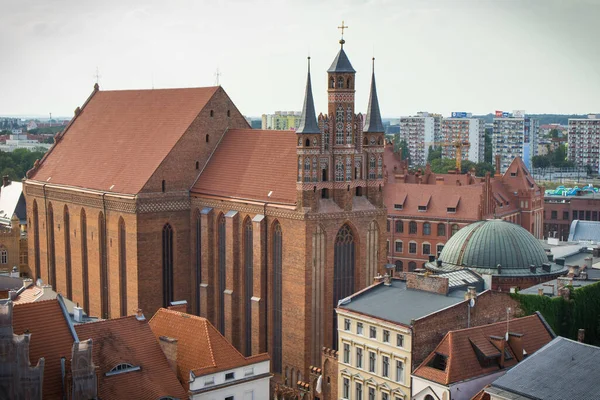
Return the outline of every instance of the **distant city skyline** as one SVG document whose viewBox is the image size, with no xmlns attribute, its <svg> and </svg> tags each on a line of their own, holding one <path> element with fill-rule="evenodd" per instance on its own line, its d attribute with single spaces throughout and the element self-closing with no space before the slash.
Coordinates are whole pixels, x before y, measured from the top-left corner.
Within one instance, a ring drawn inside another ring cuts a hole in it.
<svg viewBox="0 0 600 400">
<path fill-rule="evenodd" d="M 175 1 L 88 2 L 27 0 L 4 3 L 0 23 L 0 116 L 29 115 L 71 117 L 75 108 L 82 105 L 92 91 L 97 67 L 101 90 L 210 86 L 216 84 L 216 71 L 220 72 L 219 81 L 243 114 L 253 118 L 279 110 L 301 110 L 304 93 L 306 58 L 310 53 L 316 112 L 326 112 L 326 71 L 338 50 L 341 20 L 350 27 L 345 31 L 345 49 L 357 73 L 356 111 L 366 112 L 373 54 L 381 109 L 384 118 L 415 114 L 419 111 L 437 112 L 447 116 L 453 111 L 466 111 L 479 115 L 501 110 L 523 109 L 528 113 L 586 114 L 600 112 L 600 55 L 596 42 L 600 34 L 600 4 L 597 0 L 453 1 L 332 0 L 328 1 L 225 1 L 205 2 Z"/>
</svg>

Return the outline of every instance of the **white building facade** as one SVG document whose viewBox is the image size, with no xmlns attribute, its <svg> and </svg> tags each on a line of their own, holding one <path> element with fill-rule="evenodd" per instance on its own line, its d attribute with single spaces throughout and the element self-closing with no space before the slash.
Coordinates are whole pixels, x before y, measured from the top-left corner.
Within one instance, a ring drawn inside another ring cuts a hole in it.
<svg viewBox="0 0 600 400">
<path fill-rule="evenodd" d="M 600 114 L 590 114 L 587 119 L 568 119 L 568 159 L 573 162 L 578 166 L 584 167 L 589 165 L 595 172 L 600 172 Z"/>
<path fill-rule="evenodd" d="M 435 146 L 435 136 L 436 117 L 431 116 L 427 113 L 420 113 L 416 116 L 404 117 L 400 118 L 400 139 L 406 141 L 409 149 L 410 161 L 410 166 L 424 166 L 427 161 L 430 146 Z"/>
<path fill-rule="evenodd" d="M 269 384 L 271 376 L 270 371 L 270 361 L 266 360 L 252 364 L 205 375 L 195 376 L 193 372 L 190 372 L 190 382 L 189 387 L 190 399 L 197 400 L 261 400 L 269 398 Z"/>
<path fill-rule="evenodd" d="M 458 116 L 444 119 L 442 122 L 441 141 L 442 147 L 442 158 L 456 158 L 456 149 L 453 144 L 457 141 L 464 143 L 468 143 L 468 145 L 463 145 L 462 152 L 462 160 L 468 160 L 477 163 L 484 161 L 485 131 L 485 122 L 477 118 L 472 118 L 470 113 L 468 114 L 464 113 L 466 117 Z M 454 116 L 459 113 L 453 113 Z"/>
<path fill-rule="evenodd" d="M 537 155 L 537 148 L 539 124 L 539 120 L 526 117 L 514 117 L 504 112 L 503 116 L 494 118 L 493 123 L 492 150 L 494 156 L 499 155 L 500 157 L 501 168 L 500 173 L 504 173 L 511 163 L 514 158 L 518 156 L 522 158 L 527 168 L 531 169 L 532 156 Z"/>
</svg>

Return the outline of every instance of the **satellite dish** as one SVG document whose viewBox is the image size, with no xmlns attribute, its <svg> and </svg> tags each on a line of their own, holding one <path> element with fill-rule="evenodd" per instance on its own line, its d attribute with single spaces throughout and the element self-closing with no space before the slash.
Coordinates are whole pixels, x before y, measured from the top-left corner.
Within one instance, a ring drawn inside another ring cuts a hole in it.
<svg viewBox="0 0 600 400">
<path fill-rule="evenodd" d="M 475 304 L 475 299 L 473 298 L 471 298 L 469 304 L 470 307 L 473 308 Z"/>
</svg>

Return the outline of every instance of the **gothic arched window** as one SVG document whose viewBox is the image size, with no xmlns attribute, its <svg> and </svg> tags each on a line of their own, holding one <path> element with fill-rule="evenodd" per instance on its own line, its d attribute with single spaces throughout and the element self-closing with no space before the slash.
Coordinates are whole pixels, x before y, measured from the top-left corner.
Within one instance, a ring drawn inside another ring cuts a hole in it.
<svg viewBox="0 0 600 400">
<path fill-rule="evenodd" d="M 336 162 L 335 171 L 335 181 L 338 182 L 342 182 L 344 179 L 344 168 L 343 161 L 340 159 L 339 158 Z"/>
<path fill-rule="evenodd" d="M 35 278 L 38 279 L 41 277 L 40 254 L 39 230 L 39 222 L 38 209 L 36 200 L 34 199 L 32 209 L 33 207 L 33 215 L 34 235 L 35 269 Z"/>
<path fill-rule="evenodd" d="M 102 317 L 106 319 L 109 318 L 108 284 L 108 273 L 106 251 L 106 223 L 103 211 L 98 213 L 98 249 L 100 271 L 101 301 L 101 311 Z"/>
<path fill-rule="evenodd" d="M 344 81 L 343 77 L 339 76 L 341 77 L 338 77 L 338 88 L 344 88 Z"/>
<path fill-rule="evenodd" d="M 336 308 L 339 301 L 350 295 L 354 292 L 355 251 L 355 241 L 353 232 L 348 224 L 344 224 L 339 230 L 336 236 L 334 246 L 334 269 L 333 292 L 333 304 Z M 333 344 L 335 349 L 337 349 L 337 319 L 334 311 L 333 318 L 333 331 L 334 337 Z"/>
<path fill-rule="evenodd" d="M 217 235 L 218 257 L 218 274 L 219 280 L 218 289 L 219 309 L 218 328 L 221 334 L 225 335 L 225 311 L 224 307 L 225 303 L 226 275 L 226 224 L 224 215 L 221 213 L 217 220 Z"/>
<path fill-rule="evenodd" d="M 253 228 L 251 219 L 247 217 L 244 223 L 243 234 L 244 270 L 244 292 L 245 334 L 245 344 L 246 356 L 251 356 L 252 340 L 252 320 L 251 307 L 253 292 Z"/>
<path fill-rule="evenodd" d="M 51 202 L 48 203 L 47 218 L 47 223 L 48 247 L 48 252 L 49 272 L 48 283 L 52 286 L 54 290 L 58 290 L 56 284 L 56 271 L 55 250 L 54 227 L 54 220 L 53 207 Z"/>
<path fill-rule="evenodd" d="M 72 274 L 71 257 L 70 234 L 70 218 L 68 208 L 65 204 L 63 214 L 64 236 L 65 260 L 66 284 L 67 298 L 72 300 Z"/>
<path fill-rule="evenodd" d="M 174 288 L 173 281 L 173 261 L 174 257 L 173 236 L 173 230 L 170 224 L 166 223 L 163 227 L 162 234 L 162 251 L 163 281 L 163 307 L 168 307 L 173 300 L 173 292 Z"/>
<path fill-rule="evenodd" d="M 122 317 L 127 315 L 127 265 L 126 242 L 126 228 L 125 223 L 122 217 L 119 220 L 118 242 L 119 254 L 119 279 L 120 291 L 121 313 Z"/>
<path fill-rule="evenodd" d="M 201 215 L 199 210 L 196 211 L 195 232 L 195 240 L 196 270 L 195 274 L 196 276 L 195 281 L 196 285 L 195 289 L 196 309 L 196 315 L 200 315 L 200 295 L 201 273 Z"/>
<path fill-rule="evenodd" d="M 0 264 L 7 264 L 8 262 L 8 251 L 5 249 L 1 249 L 0 252 Z"/>
<path fill-rule="evenodd" d="M 330 80 L 330 88 L 335 88 L 335 81 L 333 77 Z"/>
<path fill-rule="evenodd" d="M 88 258 L 87 235 L 87 222 L 85 209 L 82 208 L 80 216 L 81 255 L 82 275 L 83 307 L 87 314 L 90 312 L 89 307 L 89 286 L 88 263 Z"/>
<path fill-rule="evenodd" d="M 273 293 L 272 297 L 273 301 L 273 354 L 272 358 L 273 362 L 273 371 L 279 373 L 282 371 L 282 308 L 283 304 L 282 297 L 282 231 L 281 226 L 277 220 L 273 225 L 272 255 L 273 273 Z"/>
</svg>

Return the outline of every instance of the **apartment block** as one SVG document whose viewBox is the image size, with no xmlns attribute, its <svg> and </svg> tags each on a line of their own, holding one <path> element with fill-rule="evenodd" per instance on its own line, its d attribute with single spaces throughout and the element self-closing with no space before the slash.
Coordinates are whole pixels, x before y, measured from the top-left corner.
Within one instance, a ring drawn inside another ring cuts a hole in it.
<svg viewBox="0 0 600 400">
<path fill-rule="evenodd" d="M 526 117 L 515 117 L 507 113 L 504 113 L 493 119 L 492 150 L 494 155 L 500 155 L 501 167 L 500 173 L 504 173 L 511 163 L 514 158 L 518 156 L 522 158 L 528 169 L 531 169 L 531 158 L 537 154 L 537 147 L 539 124 L 539 120 Z"/>
<path fill-rule="evenodd" d="M 299 127 L 301 118 L 301 112 L 293 111 L 277 111 L 273 114 L 262 114 L 262 120 L 261 129 L 266 130 L 295 130 Z"/>
<path fill-rule="evenodd" d="M 569 119 L 568 124 L 568 159 L 573 162 L 578 166 L 591 166 L 594 171 L 599 172 L 600 168 L 599 158 L 600 156 L 600 114 L 590 114 L 587 119 Z"/>
<path fill-rule="evenodd" d="M 429 147 L 435 145 L 435 132 L 436 120 L 434 116 L 424 112 L 420 112 L 416 116 L 404 117 L 400 118 L 400 137 L 407 142 L 409 148 L 410 162 L 410 166 L 422 166 L 426 164 L 428 155 Z"/>
<path fill-rule="evenodd" d="M 456 158 L 456 149 L 452 144 L 457 141 L 469 144 L 462 147 L 462 159 L 471 161 L 476 163 L 483 162 L 484 156 L 485 134 L 485 125 L 484 120 L 473 118 L 468 114 L 465 113 L 465 117 L 459 116 L 443 119 L 441 126 L 442 157 L 447 158 Z M 458 113 L 452 113 L 452 115 L 462 115 Z"/>
</svg>

